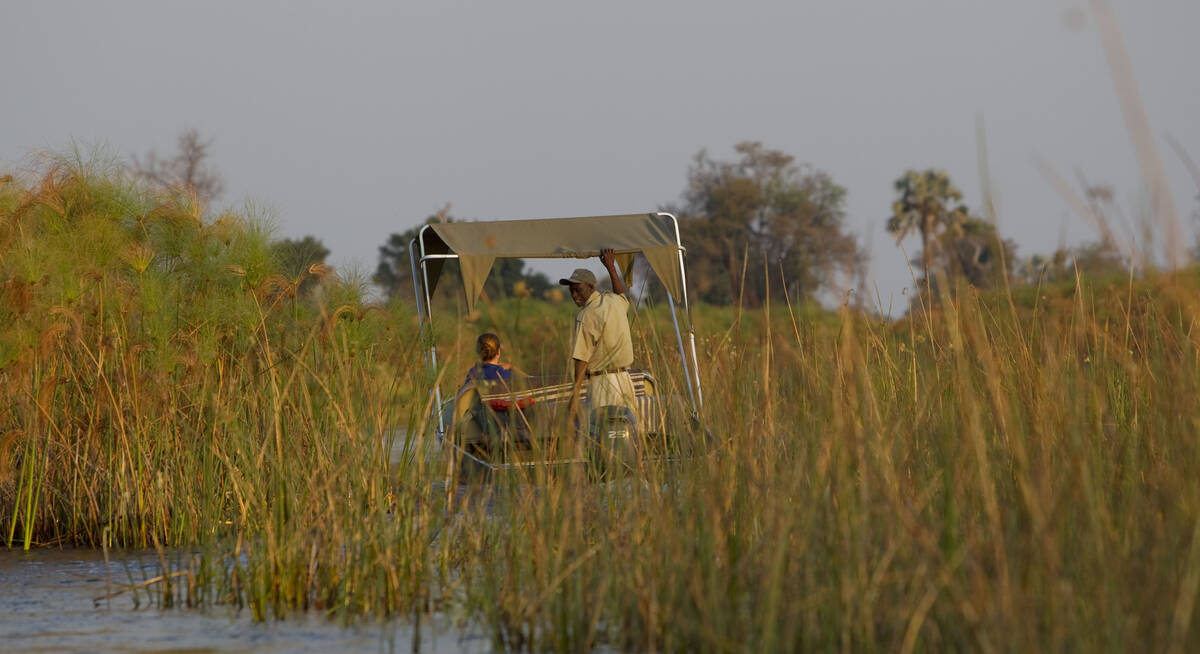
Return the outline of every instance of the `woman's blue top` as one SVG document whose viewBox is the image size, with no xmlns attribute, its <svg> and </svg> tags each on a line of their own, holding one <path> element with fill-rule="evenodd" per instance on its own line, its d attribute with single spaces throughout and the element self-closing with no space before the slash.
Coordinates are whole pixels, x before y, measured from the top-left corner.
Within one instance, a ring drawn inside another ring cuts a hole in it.
<svg viewBox="0 0 1200 654">
<path fill-rule="evenodd" d="M 488 363 L 483 363 L 473 367 L 468 371 L 465 382 L 471 381 L 476 371 L 482 368 L 482 380 L 510 380 L 512 375 L 511 369 L 507 369 L 500 365 Z"/>
</svg>

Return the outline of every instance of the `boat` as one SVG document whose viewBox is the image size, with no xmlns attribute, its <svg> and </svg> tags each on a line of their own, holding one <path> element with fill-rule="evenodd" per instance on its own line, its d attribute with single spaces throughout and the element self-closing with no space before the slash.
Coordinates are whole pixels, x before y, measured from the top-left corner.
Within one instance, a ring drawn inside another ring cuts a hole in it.
<svg viewBox="0 0 1200 654">
<path fill-rule="evenodd" d="M 666 294 L 678 355 L 674 370 L 665 371 L 672 387 L 666 390 L 654 372 L 646 368 L 631 370 L 636 397 L 636 411 L 589 405 L 585 383 L 576 420 L 568 424 L 567 412 L 574 386 L 568 375 L 516 376 L 510 381 L 474 381 L 445 398 L 437 381 L 429 390 L 433 414 L 430 420 L 439 442 L 446 448 L 457 474 L 489 473 L 506 470 L 584 466 L 605 478 L 632 471 L 646 461 L 684 457 L 695 450 L 696 434 L 704 434 L 699 418 L 703 402 L 693 323 L 687 293 L 685 258 L 677 217 L 664 211 L 638 214 L 494 221 L 429 223 L 408 243 L 414 294 L 430 379 L 441 380 L 435 340 L 432 296 L 446 261 L 458 260 L 468 313 L 473 310 L 496 259 L 595 259 L 605 247 L 614 250 L 616 264 L 630 290 L 635 257 L 642 256 Z"/>
</svg>

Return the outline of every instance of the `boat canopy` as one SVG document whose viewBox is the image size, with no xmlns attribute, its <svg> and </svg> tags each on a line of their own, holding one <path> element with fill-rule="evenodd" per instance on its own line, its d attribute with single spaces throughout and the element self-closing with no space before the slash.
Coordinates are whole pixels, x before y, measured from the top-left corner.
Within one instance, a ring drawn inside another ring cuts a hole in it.
<svg viewBox="0 0 1200 654">
<path fill-rule="evenodd" d="M 598 256 L 603 248 L 612 248 L 627 285 L 632 287 L 633 254 L 641 252 L 668 292 L 678 301 L 683 297 L 682 249 L 674 216 L 656 213 L 551 219 L 432 223 L 420 232 L 421 258 L 426 264 L 428 293 L 435 289 L 444 260 L 458 257 L 469 311 L 473 308 L 496 258 L 590 258 Z"/>
</svg>

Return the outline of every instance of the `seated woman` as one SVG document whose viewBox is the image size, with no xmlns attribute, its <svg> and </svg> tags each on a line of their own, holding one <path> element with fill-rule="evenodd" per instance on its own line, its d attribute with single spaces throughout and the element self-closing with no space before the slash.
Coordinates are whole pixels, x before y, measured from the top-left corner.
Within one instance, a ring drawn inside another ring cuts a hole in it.
<svg viewBox="0 0 1200 654">
<path fill-rule="evenodd" d="M 513 376 L 513 368 L 511 364 L 500 362 L 501 346 L 499 338 L 494 333 L 484 333 L 479 336 L 476 347 L 480 360 L 468 371 L 464 383 L 457 396 L 455 412 L 460 437 L 465 444 L 486 449 L 496 445 L 504 438 L 504 434 L 511 433 L 519 439 L 527 439 L 527 421 L 524 415 L 515 420 L 509 409 L 515 404 L 518 409 L 526 409 L 533 401 L 527 397 L 516 398 L 507 385 Z M 483 410 L 484 405 L 491 410 Z"/>
<path fill-rule="evenodd" d="M 464 384 L 469 383 L 474 380 L 496 381 L 500 380 L 509 381 L 512 376 L 512 368 L 511 364 L 500 363 L 501 345 L 500 340 L 495 334 L 488 332 L 480 335 L 477 340 L 476 350 L 481 360 L 468 371 Z"/>
<path fill-rule="evenodd" d="M 473 387 L 494 411 L 507 411 L 515 403 L 518 408 L 525 409 L 533 403 L 532 398 L 525 396 L 517 398 L 512 394 L 513 390 L 508 383 L 512 380 L 514 368 L 510 363 L 500 363 L 501 346 L 499 338 L 494 333 L 484 333 L 479 336 L 476 349 L 480 357 L 480 361 L 468 371 L 460 394 Z M 524 378 L 524 373 L 518 372 Z"/>
</svg>

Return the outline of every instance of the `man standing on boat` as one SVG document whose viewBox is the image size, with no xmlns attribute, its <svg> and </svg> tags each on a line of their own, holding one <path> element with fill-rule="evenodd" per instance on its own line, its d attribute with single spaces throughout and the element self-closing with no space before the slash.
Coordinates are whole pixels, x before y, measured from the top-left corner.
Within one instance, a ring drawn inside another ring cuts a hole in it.
<svg viewBox="0 0 1200 654">
<path fill-rule="evenodd" d="M 627 288 L 616 270 L 614 249 L 604 248 L 599 256 L 610 276 L 613 292 L 596 291 L 596 277 L 589 269 L 578 268 L 568 278 L 560 279 L 560 284 L 568 286 L 573 300 L 580 309 L 575 319 L 573 344 L 571 354 L 574 365 L 574 384 L 569 414 L 572 421 L 577 416 L 580 393 L 585 380 L 588 384 L 589 405 L 593 410 L 605 406 L 625 407 L 635 416 L 634 389 L 628 369 L 634 360 L 628 318 L 629 300 L 625 295 Z"/>
</svg>

